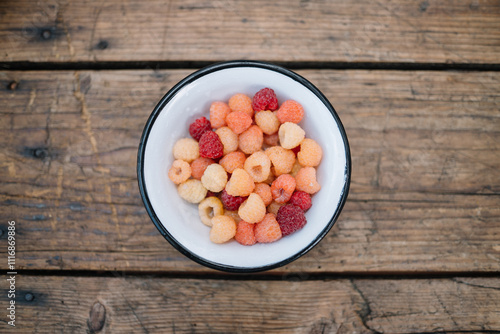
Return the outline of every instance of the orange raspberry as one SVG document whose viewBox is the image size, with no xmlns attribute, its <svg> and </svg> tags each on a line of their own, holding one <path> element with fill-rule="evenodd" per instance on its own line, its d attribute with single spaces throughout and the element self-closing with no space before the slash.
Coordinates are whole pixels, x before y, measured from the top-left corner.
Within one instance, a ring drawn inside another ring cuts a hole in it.
<svg viewBox="0 0 500 334">
<path fill-rule="evenodd" d="M 291 173 L 290 172 L 296 160 L 295 155 L 291 150 L 284 148 L 280 146 L 274 146 L 265 150 L 266 155 L 270 158 L 273 166 L 273 172 L 276 177 L 283 174 Z"/>
<path fill-rule="evenodd" d="M 248 198 L 248 199 L 243 202 L 240 206 L 238 210 L 238 215 L 245 221 L 252 224 L 259 222 L 263 219 L 266 213 L 266 207 L 261 197 L 255 193 L 251 193 Z"/>
<path fill-rule="evenodd" d="M 262 199 L 265 205 L 267 206 L 271 204 L 273 199 L 272 197 L 271 188 L 268 184 L 264 183 L 257 183 L 254 189 L 254 193 L 258 194 Z"/>
<path fill-rule="evenodd" d="M 322 158 L 322 149 L 320 145 L 315 141 L 311 139 L 306 138 L 301 142 L 300 146 L 300 150 L 297 154 L 298 161 L 301 165 L 306 166 L 314 167 L 318 166 Z"/>
<path fill-rule="evenodd" d="M 229 195 L 234 196 L 241 196 L 239 197 L 249 196 L 252 192 L 255 186 L 254 182 L 250 175 L 243 169 L 237 168 L 233 172 L 229 180 L 226 185 L 226 191 Z M 239 216 L 245 220 L 241 215 Z"/>
<path fill-rule="evenodd" d="M 231 111 L 229 107 L 225 102 L 218 101 L 211 103 L 210 110 L 210 116 L 209 116 L 212 129 L 213 128 L 219 128 L 227 124 L 225 120 L 227 116 Z"/>
<path fill-rule="evenodd" d="M 216 130 L 215 132 L 219 137 L 223 145 L 223 155 L 227 155 L 228 153 L 236 151 L 238 147 L 239 142 L 238 141 L 238 135 L 233 132 L 229 127 L 224 126 Z"/>
<path fill-rule="evenodd" d="M 230 153 L 226 155 L 220 160 L 219 159 L 219 164 L 224 167 L 224 168 L 228 173 L 232 173 L 235 169 L 239 168 L 243 169 L 246 158 L 245 154 L 243 152 L 239 151 L 235 151 Z"/>
<path fill-rule="evenodd" d="M 262 151 L 257 151 L 251 155 L 247 158 L 244 164 L 244 168 L 254 181 L 255 182 L 262 182 L 266 180 L 269 176 L 270 172 L 271 162 L 268 156 Z"/>
<path fill-rule="evenodd" d="M 213 159 L 208 158 L 200 157 L 196 159 L 191 163 L 191 176 L 196 179 L 201 181 L 201 178 L 207 167 L 211 164 L 215 163 Z"/>
<path fill-rule="evenodd" d="M 229 113 L 226 118 L 226 122 L 228 126 L 234 133 L 239 134 L 240 134 L 246 130 L 251 126 L 252 122 L 252 117 L 247 114 L 247 113 L 239 111 Z"/>
<path fill-rule="evenodd" d="M 244 112 L 250 116 L 252 119 L 254 112 L 252 105 L 252 99 L 246 95 L 244 94 L 239 93 L 234 95 L 229 99 L 228 104 L 230 109 L 235 112 Z"/>
<path fill-rule="evenodd" d="M 273 242 L 279 240 L 282 236 L 281 228 L 278 223 L 274 214 L 272 213 L 267 213 L 262 221 L 256 224 L 255 225 L 254 233 L 256 241 L 260 243 L 266 243 Z"/>
<path fill-rule="evenodd" d="M 274 180 L 271 186 L 271 190 L 273 198 L 277 203 L 287 203 L 290 198 L 295 190 L 296 186 L 296 180 L 290 174 L 284 174 L 279 176 L 276 180 Z"/>
<path fill-rule="evenodd" d="M 319 191 L 321 187 L 316 178 L 316 169 L 313 167 L 303 167 L 297 172 L 296 179 L 296 186 L 297 190 L 303 191 L 310 194 L 313 194 Z"/>
<path fill-rule="evenodd" d="M 254 232 L 254 228 L 255 224 L 251 224 L 242 220 L 237 225 L 236 233 L 234 237 L 237 242 L 243 245 L 247 245 L 248 246 L 256 244 L 256 240 Z"/>
<path fill-rule="evenodd" d="M 303 140 L 305 136 L 305 132 L 299 125 L 290 122 L 286 122 L 281 125 L 278 132 L 280 144 L 283 148 L 292 149 L 298 146 Z"/>
<path fill-rule="evenodd" d="M 212 242 L 219 244 L 227 242 L 235 236 L 236 232 L 237 225 L 233 218 L 223 215 L 217 215 L 212 218 L 212 226 L 209 237 Z"/>
<path fill-rule="evenodd" d="M 256 125 L 251 125 L 247 130 L 240 134 L 238 138 L 240 150 L 247 154 L 251 154 L 258 151 L 262 148 L 263 140 L 263 134 L 261 129 Z"/>
<path fill-rule="evenodd" d="M 256 113 L 255 116 L 255 122 L 261 129 L 265 134 L 270 135 L 278 131 L 280 124 L 280 122 L 275 113 L 269 110 L 264 110 L 266 111 L 261 111 Z"/>
<path fill-rule="evenodd" d="M 175 160 L 172 165 L 168 173 L 168 175 L 171 181 L 175 184 L 179 184 L 185 182 L 191 176 L 192 172 L 192 170 L 188 162 L 187 162 L 183 160 Z"/>
<path fill-rule="evenodd" d="M 279 145 L 279 137 L 278 132 L 277 132 L 270 135 L 264 134 L 264 144 L 270 147 Z"/>
<path fill-rule="evenodd" d="M 276 111 L 276 115 L 281 123 L 290 122 L 298 124 L 303 118 L 304 114 L 304 110 L 301 104 L 293 100 L 288 100 L 283 102 L 279 109 Z"/>
</svg>

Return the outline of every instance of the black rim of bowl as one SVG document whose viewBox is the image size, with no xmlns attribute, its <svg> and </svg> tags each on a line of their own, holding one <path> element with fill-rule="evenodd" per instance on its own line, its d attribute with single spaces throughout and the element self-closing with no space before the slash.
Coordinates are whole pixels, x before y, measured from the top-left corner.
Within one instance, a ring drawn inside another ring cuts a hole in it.
<svg viewBox="0 0 500 334">
<path fill-rule="evenodd" d="M 305 254 L 318 244 L 326 235 L 334 225 L 339 216 L 346 201 L 349 192 L 351 172 L 351 156 L 347 136 L 345 130 L 337 113 L 326 97 L 311 83 L 311 82 L 294 72 L 277 65 L 260 61 L 254 61 L 238 60 L 217 63 L 210 65 L 192 73 L 186 77 L 170 89 L 163 97 L 156 106 L 146 122 L 140 141 L 138 150 L 137 169 L 139 188 L 141 196 L 147 212 L 156 227 L 165 239 L 176 249 L 190 259 L 198 263 L 210 268 L 228 272 L 241 273 L 249 273 L 269 270 L 281 267 L 297 259 Z M 145 184 L 144 169 L 145 148 L 149 135 L 157 117 L 169 101 L 178 93 L 180 89 L 201 77 L 214 72 L 235 67 L 255 67 L 277 72 L 289 77 L 298 82 L 315 94 L 327 108 L 338 125 L 344 144 L 346 157 L 345 182 L 338 206 L 329 222 L 319 234 L 304 248 L 292 256 L 278 262 L 264 266 L 254 267 L 241 267 L 217 263 L 203 258 L 191 252 L 181 244 L 171 235 L 158 218 L 149 199 Z"/>
</svg>

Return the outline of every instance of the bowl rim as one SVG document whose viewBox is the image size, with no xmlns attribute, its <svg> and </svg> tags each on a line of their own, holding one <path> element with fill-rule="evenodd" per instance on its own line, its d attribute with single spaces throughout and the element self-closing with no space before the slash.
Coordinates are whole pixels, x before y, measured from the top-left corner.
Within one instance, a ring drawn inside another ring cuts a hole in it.
<svg viewBox="0 0 500 334">
<path fill-rule="evenodd" d="M 248 60 L 233 60 L 215 63 L 204 67 L 190 74 L 173 86 L 159 101 L 146 121 L 139 143 L 137 158 L 137 176 L 140 194 L 148 215 L 162 236 L 178 251 L 191 260 L 212 269 L 235 273 L 251 273 L 265 271 L 281 267 L 296 260 L 307 253 L 322 240 L 335 224 L 348 197 L 351 177 L 351 155 L 347 135 L 343 125 L 336 111 L 321 91 L 309 81 L 297 73 L 278 65 L 262 61 Z M 313 93 L 325 106 L 329 110 L 337 125 L 344 144 L 346 163 L 344 174 L 345 180 L 338 205 L 330 220 L 319 234 L 305 247 L 294 255 L 275 263 L 263 266 L 253 267 L 241 267 L 217 263 L 200 257 L 192 252 L 176 240 L 168 231 L 157 216 L 149 198 L 145 183 L 144 164 L 146 146 L 149 135 L 156 120 L 163 109 L 178 92 L 185 86 L 204 76 L 217 71 L 233 68 L 240 68 L 242 67 L 255 67 L 280 73 L 298 82 Z"/>
</svg>

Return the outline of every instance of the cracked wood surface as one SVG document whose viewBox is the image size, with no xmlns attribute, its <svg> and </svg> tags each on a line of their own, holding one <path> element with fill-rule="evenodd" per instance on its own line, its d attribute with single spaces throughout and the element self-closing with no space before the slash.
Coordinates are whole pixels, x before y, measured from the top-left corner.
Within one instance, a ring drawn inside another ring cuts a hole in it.
<svg viewBox="0 0 500 334">
<path fill-rule="evenodd" d="M 233 59 L 256 59 L 272 61 L 311 62 L 348 62 L 497 64 L 500 53 L 500 3 L 496 0 L 427 1 L 391 0 L 374 1 L 366 0 L 344 1 L 202 1 L 196 0 L 146 1 L 55 1 L 8 0 L 0 2 L 0 62 L 83 62 L 118 61 L 217 61 Z"/>
<path fill-rule="evenodd" d="M 299 72 L 322 90 L 335 107 L 345 126 L 351 146 L 353 167 L 351 190 L 345 207 L 335 227 L 320 244 L 302 258 L 275 272 L 344 273 L 436 273 L 497 272 L 500 268 L 500 121 L 498 109 L 500 91 L 498 72 L 363 71 L 308 70 Z M 16 264 L 18 269 L 109 270 L 157 272 L 203 272 L 209 270 L 187 259 L 164 240 L 149 219 L 139 196 L 136 177 L 136 157 L 139 140 L 146 119 L 161 96 L 178 81 L 191 72 L 186 70 L 135 70 L 131 71 L 51 71 L 4 72 L 0 74 L 0 100 L 8 102 L 0 105 L 2 135 L 0 149 L 0 230 L 5 241 L 7 220 L 15 219 L 20 237 Z"/>
<path fill-rule="evenodd" d="M 97 328 L 100 333 L 286 333 L 366 333 L 491 333 L 500 328 L 500 280 L 496 278 L 410 279 L 363 279 L 299 280 L 285 276 L 276 280 L 244 280 L 168 278 L 144 276 L 88 277 L 29 276 L 22 276 L 23 290 L 19 292 L 18 305 L 19 313 L 17 330 L 24 332 L 36 332 L 41 329 L 51 328 L 55 332 L 92 332 Z M 3 305 L 7 301 L 6 296 L 1 294 L 0 301 Z"/>
</svg>

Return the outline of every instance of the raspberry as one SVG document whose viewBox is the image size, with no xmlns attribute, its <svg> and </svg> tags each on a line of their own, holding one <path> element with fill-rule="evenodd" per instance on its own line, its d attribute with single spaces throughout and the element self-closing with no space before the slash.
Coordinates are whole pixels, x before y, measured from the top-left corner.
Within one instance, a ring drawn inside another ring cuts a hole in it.
<svg viewBox="0 0 500 334">
<path fill-rule="evenodd" d="M 211 131 L 206 131 L 201 137 L 199 141 L 199 153 L 201 157 L 216 159 L 222 157 L 223 153 L 223 145 L 219 137 L 215 132 Z"/>
<path fill-rule="evenodd" d="M 204 187 L 208 190 L 214 192 L 219 192 L 223 190 L 226 185 L 227 181 L 227 173 L 223 167 L 216 163 L 208 166 L 205 171 L 202 177 L 201 176 L 201 181 Z"/>
<path fill-rule="evenodd" d="M 190 179 L 182 183 L 178 186 L 177 189 L 179 196 L 188 202 L 193 203 L 199 203 L 205 198 L 207 193 L 207 189 L 202 185 L 201 181 L 194 179 Z"/>
<path fill-rule="evenodd" d="M 276 132 L 270 135 L 264 134 L 264 142 L 267 146 L 271 146 L 270 147 L 279 145 L 279 137 L 278 132 Z"/>
<path fill-rule="evenodd" d="M 239 196 L 235 196 L 229 195 L 225 189 L 221 192 L 220 198 L 225 209 L 231 211 L 237 211 L 240 206 L 247 198 L 247 196 L 243 197 Z"/>
<path fill-rule="evenodd" d="M 249 128 L 239 135 L 238 139 L 239 145 L 240 150 L 247 154 L 251 154 L 258 151 L 262 148 L 263 140 L 263 133 L 261 129 L 256 125 L 249 126 Z"/>
<path fill-rule="evenodd" d="M 283 102 L 279 109 L 277 110 L 276 115 L 281 123 L 290 122 L 297 124 L 301 121 L 304 115 L 304 110 L 301 104 L 293 100 L 288 100 Z"/>
<path fill-rule="evenodd" d="M 244 167 L 245 171 L 251 176 L 254 182 L 262 182 L 266 180 L 269 176 L 270 172 L 271 162 L 268 156 L 262 151 L 257 151 L 251 155 L 245 160 Z"/>
<path fill-rule="evenodd" d="M 226 210 L 224 213 L 224 215 L 228 216 L 232 218 L 237 222 L 241 221 L 241 219 L 238 214 L 237 211 L 230 211 Z"/>
<path fill-rule="evenodd" d="M 286 122 L 281 125 L 278 132 L 279 138 L 280 143 L 282 147 L 289 149 L 295 148 L 297 146 L 302 142 L 305 136 L 305 132 L 299 125 L 290 122 Z"/>
<path fill-rule="evenodd" d="M 174 144 L 173 149 L 173 154 L 175 159 L 183 160 L 190 163 L 199 157 L 199 145 L 197 141 L 191 138 L 181 138 Z"/>
<path fill-rule="evenodd" d="M 280 124 L 280 123 L 276 115 L 272 111 L 266 110 L 265 111 L 261 111 L 256 113 L 255 116 L 255 123 L 260 127 L 264 134 L 270 135 L 278 131 Z"/>
<path fill-rule="evenodd" d="M 211 164 L 215 163 L 212 159 L 201 157 L 199 157 L 192 162 L 190 166 L 191 168 L 191 176 L 196 179 L 201 180 L 201 178 L 207 167 Z"/>
<path fill-rule="evenodd" d="M 282 232 L 280 226 L 277 221 L 275 215 L 272 213 L 267 213 L 262 221 L 256 224 L 254 231 L 256 241 L 260 243 L 266 243 L 273 242 L 279 240 L 282 236 Z"/>
<path fill-rule="evenodd" d="M 296 178 L 295 176 L 296 182 L 296 189 L 311 194 L 313 194 L 319 191 L 321 187 L 319 183 L 317 182 L 316 177 L 316 169 L 313 167 L 302 167 L 297 173 Z"/>
<path fill-rule="evenodd" d="M 272 203 L 268 205 L 267 210 L 270 213 L 272 213 L 276 215 L 280 207 L 284 205 L 285 204 L 276 203 L 278 202 L 273 201 Z"/>
<path fill-rule="evenodd" d="M 271 188 L 268 184 L 264 183 L 257 183 L 254 189 L 254 193 L 258 194 L 262 199 L 264 203 L 266 206 L 270 205 L 273 199 L 272 197 Z"/>
<path fill-rule="evenodd" d="M 292 195 L 289 201 L 289 203 L 297 206 L 300 208 L 305 212 L 309 209 L 312 205 L 311 195 L 305 192 L 301 191 L 295 191 Z"/>
<path fill-rule="evenodd" d="M 179 184 L 185 182 L 191 176 L 192 172 L 189 163 L 183 160 L 175 160 L 172 165 L 168 173 L 168 175 L 171 181 L 175 184 Z"/>
<path fill-rule="evenodd" d="M 248 173 L 244 169 L 237 168 L 233 172 L 227 184 L 226 185 L 226 189 L 227 193 L 233 196 L 249 196 L 252 192 L 255 186 L 254 182 Z"/>
<path fill-rule="evenodd" d="M 243 202 L 240 206 L 238 210 L 238 215 L 245 221 L 249 223 L 256 223 L 261 221 L 264 217 L 266 213 L 266 207 L 260 196 L 254 193 L 251 193 L 248 198 L 248 199 Z"/>
<path fill-rule="evenodd" d="M 199 141 L 201 137 L 206 131 L 210 131 L 211 129 L 211 123 L 204 117 L 203 117 L 196 119 L 189 127 L 189 132 L 192 137 L 196 140 Z"/>
<path fill-rule="evenodd" d="M 218 129 L 215 132 L 219 137 L 223 145 L 223 154 L 226 155 L 229 153 L 237 150 L 239 142 L 238 141 L 238 135 L 233 132 L 229 127 L 222 127 Z"/>
<path fill-rule="evenodd" d="M 301 142 L 300 146 L 300 150 L 297 154 L 297 158 L 299 162 L 302 166 L 307 166 L 314 167 L 318 166 L 322 158 L 322 150 L 319 144 L 315 141 L 311 139 L 306 138 Z"/>
<path fill-rule="evenodd" d="M 212 218 L 212 227 L 210 231 L 210 240 L 215 243 L 219 244 L 224 243 L 228 241 L 234 237 L 236 233 L 236 223 L 233 218 L 223 215 L 219 215 Z"/>
<path fill-rule="evenodd" d="M 288 202 L 296 188 L 296 181 L 290 174 L 284 174 L 279 176 L 276 180 L 274 180 L 271 186 L 271 192 L 274 200 L 278 203 L 284 203 Z"/>
<path fill-rule="evenodd" d="M 251 224 L 242 220 L 237 225 L 236 233 L 234 237 L 237 242 L 243 245 L 247 245 L 248 246 L 253 245 L 257 242 L 255 237 L 254 228 L 255 224 Z"/>
<path fill-rule="evenodd" d="M 228 104 L 230 109 L 234 112 L 243 112 L 247 114 L 251 117 L 253 117 L 254 111 L 252 107 L 252 102 L 251 98 L 244 94 L 239 93 L 234 95 L 229 99 Z"/>
<path fill-rule="evenodd" d="M 240 112 L 236 111 L 229 114 L 228 114 L 226 118 L 226 122 L 228 126 L 234 133 L 239 134 L 240 134 L 250 127 L 252 123 L 252 117 L 246 113 L 244 112 Z"/>
<path fill-rule="evenodd" d="M 219 128 L 225 125 L 226 125 L 226 123 L 225 119 L 227 116 L 231 111 L 229 107 L 225 102 L 218 101 L 211 103 L 210 110 L 210 116 L 209 116 L 212 129 L 213 128 Z"/>
<path fill-rule="evenodd" d="M 276 110 L 278 107 L 278 101 L 275 93 L 272 89 L 268 88 L 263 88 L 256 93 L 253 98 L 252 106 L 255 111 L 269 110 L 272 111 Z"/>
<path fill-rule="evenodd" d="M 278 211 L 276 218 L 282 232 L 282 236 L 286 236 L 290 234 L 299 230 L 305 226 L 307 222 L 306 218 L 302 209 L 292 204 L 288 204 L 281 207 Z"/>
<path fill-rule="evenodd" d="M 298 172 L 303 166 L 297 161 L 296 160 L 292 167 L 292 170 L 290 171 L 290 175 L 294 176 L 292 177 L 296 177 L 296 176 Z"/>
<path fill-rule="evenodd" d="M 275 176 L 278 176 L 284 174 L 290 173 L 294 164 L 296 160 L 295 155 L 291 150 L 284 148 L 280 146 L 274 146 L 265 150 L 266 155 L 270 158 L 273 166 L 273 172 Z"/>
<path fill-rule="evenodd" d="M 243 169 L 244 167 L 244 163 L 246 159 L 246 157 L 244 153 L 239 151 L 235 151 L 228 154 L 219 160 L 219 164 L 229 173 L 233 173 L 235 169 L 239 168 Z"/>
<path fill-rule="evenodd" d="M 211 227 L 212 223 L 211 219 L 215 216 L 222 215 L 224 211 L 221 201 L 216 197 L 208 197 L 203 200 L 199 203 L 198 209 L 199 215 L 202 222 L 204 224 Z"/>
</svg>

